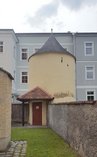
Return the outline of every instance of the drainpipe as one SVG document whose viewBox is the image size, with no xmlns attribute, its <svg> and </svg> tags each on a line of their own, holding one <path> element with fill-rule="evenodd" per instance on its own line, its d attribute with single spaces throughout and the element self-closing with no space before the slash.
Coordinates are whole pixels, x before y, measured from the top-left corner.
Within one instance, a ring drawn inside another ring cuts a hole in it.
<svg viewBox="0 0 97 157">
<path fill-rule="evenodd" d="M 75 91 L 76 91 L 75 95 L 76 94 L 75 97 L 77 101 L 77 70 L 76 70 L 77 69 L 77 66 L 75 65 Z M 73 33 L 74 56 L 76 57 L 76 33 Z M 77 64 L 75 63 L 75 64 Z"/>
<path fill-rule="evenodd" d="M 24 101 L 22 104 L 22 126 L 24 126 Z"/>
</svg>

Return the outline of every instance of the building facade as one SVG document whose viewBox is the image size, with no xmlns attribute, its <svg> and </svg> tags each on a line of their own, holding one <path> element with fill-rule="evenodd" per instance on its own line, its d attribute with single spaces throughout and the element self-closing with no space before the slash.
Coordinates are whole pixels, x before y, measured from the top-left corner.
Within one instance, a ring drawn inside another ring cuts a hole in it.
<svg viewBox="0 0 97 157">
<path fill-rule="evenodd" d="M 28 68 L 28 58 L 38 50 L 46 41 L 50 35 L 52 33 L 15 33 L 14 30 L 10 29 L 0 29 L 0 67 L 4 68 L 6 70 L 11 73 L 14 78 L 13 85 L 13 91 L 12 95 L 13 99 L 13 103 L 15 103 L 15 99 L 18 95 L 26 93 L 28 90 L 29 79 Z M 96 100 L 97 98 L 97 46 L 97 33 L 72 33 L 69 32 L 65 33 L 53 33 L 56 38 L 61 45 L 68 51 L 76 57 L 76 66 L 75 70 L 76 76 L 76 83 L 75 81 L 76 87 L 76 100 Z"/>
<path fill-rule="evenodd" d="M 18 97 L 18 101 L 19 99 L 22 103 L 23 105 L 28 103 L 29 112 L 28 119 L 28 123 L 31 125 L 48 125 L 48 120 L 47 116 L 48 112 L 48 104 L 53 103 L 61 103 L 71 101 L 75 101 L 75 56 L 70 53 L 60 45 L 60 44 L 56 39 L 53 33 L 52 32 L 48 39 L 38 51 L 37 51 L 29 57 L 28 62 L 29 81 L 28 86 L 28 92 Z M 24 123 L 24 118 L 23 120 L 23 125 Z"/>
</svg>

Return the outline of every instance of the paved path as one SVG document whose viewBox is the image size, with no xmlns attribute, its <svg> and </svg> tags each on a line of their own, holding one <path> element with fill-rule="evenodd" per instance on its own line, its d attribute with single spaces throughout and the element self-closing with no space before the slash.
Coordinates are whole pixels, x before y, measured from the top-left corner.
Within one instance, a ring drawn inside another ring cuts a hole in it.
<svg viewBox="0 0 97 157">
<path fill-rule="evenodd" d="M 7 150 L 8 151 L 0 153 L 0 157 L 26 157 L 26 151 L 27 145 L 27 141 L 11 141 L 11 145 L 10 146 Z"/>
</svg>

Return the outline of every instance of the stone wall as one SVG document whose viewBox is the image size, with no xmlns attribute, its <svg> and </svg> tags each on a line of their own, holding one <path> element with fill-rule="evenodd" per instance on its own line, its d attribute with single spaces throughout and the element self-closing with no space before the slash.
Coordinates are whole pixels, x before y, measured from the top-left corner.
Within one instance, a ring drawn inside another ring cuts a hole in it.
<svg viewBox="0 0 97 157">
<path fill-rule="evenodd" d="M 72 147 L 83 157 L 97 157 L 97 103 L 96 101 L 94 102 L 78 102 L 72 103 L 56 104 L 52 104 L 48 106 L 48 123 L 50 127 L 67 141 L 70 145 Z"/>
<path fill-rule="evenodd" d="M 12 88 L 11 84 L 12 82 L 11 80 L 12 78 L 10 74 L 0 69 L 0 151 L 1 151 L 5 150 L 7 146 L 9 143 L 11 136 L 11 86 Z"/>
</svg>

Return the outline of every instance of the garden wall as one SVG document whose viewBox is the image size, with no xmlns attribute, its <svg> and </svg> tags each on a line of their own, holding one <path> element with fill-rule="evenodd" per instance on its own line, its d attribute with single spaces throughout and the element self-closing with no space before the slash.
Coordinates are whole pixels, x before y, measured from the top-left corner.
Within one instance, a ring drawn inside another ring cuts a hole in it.
<svg viewBox="0 0 97 157">
<path fill-rule="evenodd" d="M 13 124 L 16 123 L 14 124 L 18 123 L 22 123 L 22 104 L 12 104 L 12 115 L 11 120 L 12 118 L 12 124 Z M 24 122 L 27 123 L 28 123 L 29 117 L 29 105 L 28 104 L 24 104 Z"/>
<path fill-rule="evenodd" d="M 72 147 L 83 157 L 97 157 L 97 102 L 95 101 L 91 102 L 77 102 L 58 104 L 52 104 L 48 105 L 48 123 L 50 127 L 67 141 L 70 145 Z"/>
<path fill-rule="evenodd" d="M 4 151 L 7 147 L 11 139 L 11 100 L 12 80 L 13 79 L 11 75 L 7 72 L 4 70 L 0 68 L 0 151 Z"/>
</svg>

